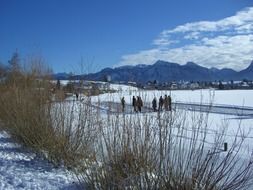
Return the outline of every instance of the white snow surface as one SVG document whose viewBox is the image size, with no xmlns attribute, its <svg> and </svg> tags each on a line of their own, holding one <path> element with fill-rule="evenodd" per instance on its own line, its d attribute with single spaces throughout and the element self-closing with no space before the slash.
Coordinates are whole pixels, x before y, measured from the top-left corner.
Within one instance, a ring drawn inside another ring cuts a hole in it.
<svg viewBox="0 0 253 190">
<path fill-rule="evenodd" d="M 71 189 L 78 189 L 77 183 L 78 183 L 77 179 L 64 169 L 62 168 L 56 168 L 46 161 L 38 157 L 33 153 L 23 148 L 19 145 L 15 144 L 7 133 L 0 131 L 0 190 L 25 189 Z M 196 90 L 192 91 L 186 90 L 180 90 L 176 91 L 138 90 L 137 88 L 124 85 L 112 85 L 109 87 L 118 91 L 115 93 L 103 94 L 98 96 L 92 97 L 92 102 L 97 101 L 109 101 L 120 102 L 120 98 L 124 96 L 127 103 L 131 104 L 132 96 L 141 96 L 145 103 L 150 103 L 155 95 L 158 99 L 160 95 L 163 95 L 167 94 L 172 96 L 172 101 L 188 102 L 195 103 L 208 103 L 232 105 L 253 107 L 253 90 L 229 90 L 225 91 L 217 90 Z M 235 135 L 240 123 L 242 129 L 246 132 L 247 136 L 246 143 L 243 148 L 245 157 L 252 150 L 253 142 L 253 118 L 244 118 L 241 120 L 236 116 L 217 114 L 210 114 L 209 117 L 210 126 L 209 130 L 211 131 L 216 129 L 224 122 L 229 122 L 228 135 L 232 137 Z"/>
<path fill-rule="evenodd" d="M 169 91 L 147 90 L 138 90 L 134 87 L 130 87 L 129 90 L 125 90 L 117 91 L 116 93 L 104 94 L 94 97 L 93 96 L 93 101 L 109 101 L 120 102 L 120 98 L 124 96 L 127 103 L 131 104 L 132 96 L 141 96 L 144 102 L 151 102 L 154 97 L 158 98 L 166 94 L 172 96 L 172 101 L 177 102 L 193 103 L 208 104 L 212 103 L 213 104 L 217 104 L 237 106 L 253 107 L 253 90 L 216 90 L 212 89 L 196 90 L 179 90 Z M 127 89 L 127 86 L 123 88 L 123 89 Z"/>
<path fill-rule="evenodd" d="M 253 100 L 252 98 L 253 94 L 253 90 L 222 90 L 207 89 L 203 90 L 193 90 L 195 91 L 187 90 L 171 91 L 172 98 L 173 96 L 176 102 L 177 101 L 192 102 L 203 103 L 207 103 L 222 104 L 229 105 L 242 106 L 246 106 L 253 107 Z"/>
<path fill-rule="evenodd" d="M 131 86 L 120 84 L 110 84 L 110 89 L 118 91 L 122 91 L 120 92 L 124 91 L 127 92 L 132 91 L 136 91 L 139 89 L 136 87 Z"/>
<path fill-rule="evenodd" d="M 68 189 L 73 190 L 78 189 L 77 183 L 77 179 L 68 172 L 62 168 L 56 168 L 46 161 L 38 157 L 33 153 L 23 148 L 19 145 L 15 144 L 7 133 L 1 131 L 0 134 L 0 190 L 11 190 L 32 189 L 36 190 L 43 189 L 53 190 L 60 189 L 66 190 Z"/>
</svg>

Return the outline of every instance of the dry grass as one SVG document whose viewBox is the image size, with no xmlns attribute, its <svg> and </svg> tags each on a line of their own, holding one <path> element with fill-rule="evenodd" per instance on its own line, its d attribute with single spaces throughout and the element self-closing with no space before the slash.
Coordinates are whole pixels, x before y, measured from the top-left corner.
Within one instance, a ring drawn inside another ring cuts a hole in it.
<svg viewBox="0 0 253 190">
<path fill-rule="evenodd" d="M 51 92 L 52 84 L 49 82 L 48 73 L 43 73 L 48 69 L 40 68 L 43 66 L 40 61 L 32 60 L 31 70 L 26 69 L 26 70 L 15 71 L 15 73 L 9 73 L 7 78 L 4 82 L 0 84 L 0 102 L 1 106 L 0 113 L 0 119 L 3 124 L 2 129 L 6 130 L 17 142 L 29 148 L 45 157 L 56 165 L 60 165 L 63 164 L 68 167 L 72 167 L 81 160 L 89 156 L 88 151 L 89 142 L 93 137 L 87 130 L 88 120 L 86 112 L 89 106 L 78 107 L 84 112 L 79 111 L 79 115 L 76 115 L 73 111 L 75 105 L 71 105 L 69 110 L 63 109 L 64 105 L 63 100 L 63 93 L 58 90 L 56 95 L 58 102 L 56 103 L 52 101 L 53 94 Z M 79 118 L 78 122 L 76 122 L 75 118 Z"/>
</svg>

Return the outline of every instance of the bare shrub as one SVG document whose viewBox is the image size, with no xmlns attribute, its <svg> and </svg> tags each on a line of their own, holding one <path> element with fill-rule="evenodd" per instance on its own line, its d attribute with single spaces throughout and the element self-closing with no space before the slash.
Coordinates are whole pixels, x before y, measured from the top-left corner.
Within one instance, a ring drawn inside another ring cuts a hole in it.
<svg viewBox="0 0 253 190">
<path fill-rule="evenodd" d="M 94 124 L 91 125 L 92 120 L 87 116 L 91 116 L 90 107 L 85 101 L 80 105 L 72 101 L 70 105 L 66 105 L 61 95 L 57 102 L 52 101 L 52 85 L 49 79 L 50 73 L 47 67 L 43 68 L 42 59 L 31 59 L 29 63 L 21 69 L 9 74 L 10 80 L 8 79 L 0 85 L 0 102 L 1 106 L 0 115 L 0 119 L 3 124 L 2 127 L 5 130 L 15 138 L 17 142 L 32 149 L 39 154 L 44 156 L 56 165 L 64 164 L 66 166 L 71 167 L 85 158 L 88 158 L 89 144 L 94 136 L 89 131 Z"/>
</svg>

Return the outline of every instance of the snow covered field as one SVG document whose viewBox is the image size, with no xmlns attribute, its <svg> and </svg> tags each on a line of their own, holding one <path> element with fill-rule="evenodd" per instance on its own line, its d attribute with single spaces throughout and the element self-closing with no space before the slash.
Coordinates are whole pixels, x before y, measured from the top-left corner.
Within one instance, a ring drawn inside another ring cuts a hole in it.
<svg viewBox="0 0 253 190">
<path fill-rule="evenodd" d="M 121 88 L 115 93 L 107 94 L 103 94 L 96 97 L 92 97 L 92 101 L 96 101 L 103 102 L 103 101 L 120 102 L 120 98 L 124 96 L 127 104 L 131 106 L 132 102 L 132 96 L 141 96 L 144 102 L 144 106 L 151 107 L 151 102 L 154 97 L 158 98 L 166 94 L 171 96 L 173 102 L 180 102 L 202 104 L 224 105 L 226 107 L 231 107 L 233 106 L 253 109 L 253 90 L 216 90 L 212 89 L 198 90 L 181 90 L 169 91 L 147 90 L 140 90 L 133 88 L 126 90 L 120 90 L 123 89 L 127 89 L 127 87 Z M 243 149 L 250 154 L 253 148 L 253 115 L 247 115 L 246 117 L 242 117 L 236 114 L 221 114 L 209 113 L 208 115 L 210 135 L 214 136 L 216 131 L 221 128 L 222 124 L 226 124 L 228 128 L 226 136 L 228 137 L 228 142 L 231 141 L 231 137 L 234 138 L 240 126 L 240 135 L 246 135 L 247 137 L 245 141 Z M 189 110 L 186 112 L 191 113 L 191 111 Z M 155 115 L 152 112 L 151 115 Z"/>
<path fill-rule="evenodd" d="M 212 89 L 196 90 L 179 90 L 169 91 L 147 90 L 139 90 L 134 87 L 128 87 L 123 85 L 118 87 L 118 92 L 114 93 L 100 95 L 96 97 L 93 97 L 93 100 L 97 100 L 99 98 L 100 101 L 108 101 L 112 100 L 115 102 L 120 102 L 120 98 L 124 96 L 127 103 L 131 104 L 132 96 L 141 96 L 143 100 L 147 102 L 151 102 L 154 97 L 158 98 L 166 94 L 172 96 L 172 101 L 176 102 L 199 103 L 207 104 L 211 103 L 215 104 L 230 105 L 238 106 L 253 107 L 253 90 L 216 90 Z M 117 86 L 114 86 L 114 89 L 117 89 Z"/>
<path fill-rule="evenodd" d="M 253 107 L 253 100 L 252 98 L 253 94 L 253 90 L 214 90 L 206 89 L 204 90 L 200 90 L 188 91 L 184 90 L 176 91 L 171 91 L 171 94 L 175 101 L 194 102 L 210 103 L 211 102 L 215 104 L 235 105 L 238 106 L 249 106 Z"/>
<path fill-rule="evenodd" d="M 4 132 L 0 132 L 0 190 L 5 189 L 77 189 L 77 180 L 72 175 L 62 168 L 55 168 L 46 161 L 39 158 L 34 154 L 15 144 L 9 136 Z M 111 88 L 117 90 L 117 93 L 103 94 L 92 98 L 92 102 L 101 101 L 99 102 L 107 101 L 120 102 L 120 98 L 124 96 L 127 103 L 131 105 L 132 96 L 141 96 L 146 104 L 150 104 L 154 96 L 158 97 L 166 94 L 171 95 L 174 102 L 201 103 L 210 104 L 208 103 L 252 107 L 253 107 L 253 90 L 230 90 L 226 91 L 216 90 L 202 90 L 188 91 L 184 90 L 174 91 L 155 91 L 157 90 L 149 91 L 139 90 L 136 88 L 123 85 L 111 85 Z M 212 136 L 214 136 L 216 131 L 223 123 L 228 124 L 228 131 L 226 135 L 228 139 L 228 147 L 230 144 L 230 139 L 236 135 L 238 130 L 238 126 L 242 127 L 240 133 L 242 135 L 246 134 L 247 136 L 243 150 L 242 156 L 247 156 L 253 150 L 253 116 L 246 117 L 232 116 L 234 115 L 213 114 L 209 114 L 209 129 L 208 133 Z M 150 116 L 155 117 L 157 113 L 148 113 Z M 187 113 L 192 113 L 188 109 Z"/>
</svg>

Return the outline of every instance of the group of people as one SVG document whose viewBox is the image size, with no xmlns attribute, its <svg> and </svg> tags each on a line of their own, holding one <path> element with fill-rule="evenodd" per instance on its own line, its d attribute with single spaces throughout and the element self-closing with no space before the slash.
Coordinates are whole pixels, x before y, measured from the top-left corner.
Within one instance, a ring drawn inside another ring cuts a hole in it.
<svg viewBox="0 0 253 190">
<path fill-rule="evenodd" d="M 160 95 L 158 106 L 158 110 L 157 107 L 157 100 L 155 96 L 154 99 L 152 101 L 152 105 L 153 111 L 162 111 L 164 106 L 165 111 L 171 111 L 171 105 L 172 99 L 171 101 L 171 96 L 169 96 L 165 95 L 164 98 L 161 96 Z"/>
<path fill-rule="evenodd" d="M 171 106 L 172 99 L 171 101 L 171 96 L 169 96 L 165 95 L 164 98 L 161 96 L 160 96 L 158 104 L 158 110 L 157 107 L 157 100 L 155 96 L 153 100 L 152 101 L 152 108 L 154 112 L 158 111 L 162 111 L 164 107 L 165 111 L 171 111 L 172 107 Z M 143 102 L 140 96 L 135 97 L 134 95 L 132 99 L 132 105 L 135 113 L 136 112 L 141 112 L 143 106 Z M 125 105 L 126 103 L 124 97 L 121 98 L 122 112 L 126 111 L 125 110 Z"/>
<path fill-rule="evenodd" d="M 133 95 L 132 101 L 132 105 L 133 107 L 135 112 L 141 112 L 142 106 L 143 106 L 143 102 L 140 96 L 137 96 L 137 98 L 134 96 Z M 121 98 L 122 112 L 126 111 L 125 110 L 125 105 L 126 103 L 124 97 Z"/>
<path fill-rule="evenodd" d="M 134 109 L 135 112 L 141 112 L 142 106 L 143 106 L 143 102 L 140 96 L 136 96 L 138 97 L 136 99 L 135 96 L 133 96 L 132 101 L 132 105 Z"/>
</svg>

